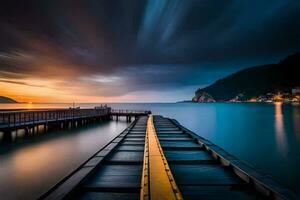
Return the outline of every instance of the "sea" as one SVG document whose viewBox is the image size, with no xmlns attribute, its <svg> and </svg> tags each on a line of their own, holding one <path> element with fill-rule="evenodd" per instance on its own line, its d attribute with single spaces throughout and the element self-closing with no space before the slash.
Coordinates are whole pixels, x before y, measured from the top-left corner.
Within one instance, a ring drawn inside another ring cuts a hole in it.
<svg viewBox="0 0 300 200">
<path fill-rule="evenodd" d="M 277 181 L 300 194 L 300 104 L 266 103 L 117 103 L 111 104 L 106 104 L 115 109 L 152 110 L 152 114 L 173 118 L 192 131 L 218 145 L 227 151 L 255 168 L 259 171 L 272 177 Z M 0 191 L 1 199 L 36 199 L 57 182 L 70 173 L 129 125 L 128 124 L 125 120 L 104 122 L 70 130 L 64 130 L 47 133 L 42 132 L 26 138 L 22 132 L 13 135 L 13 140 L 9 142 L 3 140 L 0 132 Z M 72 104 L 45 104 L 0 104 L 0 109 L 67 108 L 72 107 Z M 101 104 L 87 104 L 75 104 L 82 108 L 92 108 Z"/>
</svg>

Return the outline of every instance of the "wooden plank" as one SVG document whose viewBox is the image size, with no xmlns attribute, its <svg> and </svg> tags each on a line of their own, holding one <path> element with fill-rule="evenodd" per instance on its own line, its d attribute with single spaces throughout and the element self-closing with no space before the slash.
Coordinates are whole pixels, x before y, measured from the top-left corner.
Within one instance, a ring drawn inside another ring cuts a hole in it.
<svg viewBox="0 0 300 200">
<path fill-rule="evenodd" d="M 125 141 L 121 144 L 128 145 L 144 145 L 145 142 L 143 141 Z"/>
<path fill-rule="evenodd" d="M 139 193 L 129 193 L 111 192 L 86 192 L 82 194 L 81 194 L 78 199 L 85 200 L 138 200 L 139 198 Z"/>
<path fill-rule="evenodd" d="M 166 147 L 175 147 L 179 148 L 177 147 L 184 148 L 195 147 L 199 147 L 199 146 L 196 142 L 192 141 L 161 141 L 160 143 L 163 148 Z"/>
<path fill-rule="evenodd" d="M 231 172 L 230 172 L 229 168 L 223 167 L 220 165 L 195 164 L 187 164 L 185 165 L 174 164 L 170 165 L 171 170 L 174 175 L 176 182 L 180 185 L 239 185 L 244 183 L 236 176 L 236 175 Z"/>
<path fill-rule="evenodd" d="M 111 165 L 107 164 L 100 167 L 98 171 L 93 174 L 93 176 L 90 180 L 85 183 L 84 187 L 95 188 L 116 188 L 116 189 L 124 187 L 127 188 L 139 188 L 140 186 L 141 174 L 142 169 L 142 165 Z"/>
<path fill-rule="evenodd" d="M 143 142 L 145 141 L 145 138 L 143 137 L 135 138 L 131 138 L 127 137 L 123 140 L 125 141 L 129 141 L 128 142 L 132 141 Z"/>
<path fill-rule="evenodd" d="M 187 151 L 181 150 L 165 150 L 164 153 L 166 157 L 169 162 L 174 161 L 189 161 L 210 160 L 210 161 L 215 160 L 208 152 L 199 150 L 191 150 Z"/>
<path fill-rule="evenodd" d="M 96 153 L 96 156 L 103 157 L 107 156 L 111 151 L 112 150 L 104 150 L 100 151 L 97 155 Z"/>
<path fill-rule="evenodd" d="M 113 155 L 108 159 L 108 161 L 119 162 L 142 162 L 143 160 L 143 152 L 141 151 L 134 151 L 136 152 L 130 151 L 115 151 Z"/>
<path fill-rule="evenodd" d="M 103 162 L 103 157 L 95 157 L 91 159 L 83 166 L 86 167 L 94 167 L 98 165 L 102 160 Z"/>
<path fill-rule="evenodd" d="M 181 189 L 184 199 L 195 200 L 203 199 L 208 200 L 218 200 L 222 199 L 227 200 L 225 199 L 232 200 L 263 200 L 267 199 L 264 196 L 260 195 L 253 190 L 245 188 L 236 188 L 229 186 L 182 186 Z"/>
<path fill-rule="evenodd" d="M 121 146 L 117 147 L 116 151 L 117 150 L 130 151 L 143 151 L 144 149 L 144 145 L 126 145 L 122 144 Z"/>
</svg>

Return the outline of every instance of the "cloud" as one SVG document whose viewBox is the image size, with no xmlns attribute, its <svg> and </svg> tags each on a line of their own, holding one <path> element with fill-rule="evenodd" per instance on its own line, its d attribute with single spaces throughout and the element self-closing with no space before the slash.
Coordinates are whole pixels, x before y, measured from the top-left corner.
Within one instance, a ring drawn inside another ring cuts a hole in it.
<svg viewBox="0 0 300 200">
<path fill-rule="evenodd" d="M 31 86 L 30 79 L 48 81 L 51 85 L 46 87 L 65 90 L 68 94 L 74 93 L 85 96 L 122 96 L 132 93 L 140 92 L 175 90 L 179 88 L 191 87 L 212 83 L 216 79 L 243 67 L 270 62 L 275 62 L 292 52 L 299 51 L 300 43 L 300 29 L 298 25 L 300 21 L 300 2 L 291 0 L 242 1 L 234 0 L 225 1 L 209 0 L 174 0 L 170 1 L 152 0 L 122 0 L 115 2 L 103 0 L 71 1 L 36 1 L 32 0 L 24 1 L 11 0 L 2 2 L 0 10 L 0 77 L 3 81 Z"/>
</svg>

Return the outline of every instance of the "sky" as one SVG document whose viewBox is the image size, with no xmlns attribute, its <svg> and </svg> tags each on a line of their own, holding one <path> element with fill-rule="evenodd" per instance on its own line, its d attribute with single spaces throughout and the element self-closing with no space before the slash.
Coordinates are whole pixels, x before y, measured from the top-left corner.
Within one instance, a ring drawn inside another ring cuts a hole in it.
<svg viewBox="0 0 300 200">
<path fill-rule="evenodd" d="M 0 8 L 0 96 L 7 96 L 23 102 L 173 102 L 181 100 L 191 99 L 196 89 L 211 84 L 218 79 L 244 68 L 267 63 L 275 63 L 292 53 L 300 50 L 300 0 L 229 0 L 225 1 L 215 0 L 71 0 L 2 0 Z"/>
</svg>

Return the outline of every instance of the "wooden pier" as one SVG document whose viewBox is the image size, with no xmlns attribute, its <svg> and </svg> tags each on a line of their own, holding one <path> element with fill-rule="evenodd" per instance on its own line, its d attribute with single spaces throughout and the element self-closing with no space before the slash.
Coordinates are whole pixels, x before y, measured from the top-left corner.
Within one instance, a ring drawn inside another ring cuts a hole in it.
<svg viewBox="0 0 300 200">
<path fill-rule="evenodd" d="M 119 119 L 119 117 L 126 117 L 126 121 L 131 122 L 132 118 L 136 118 L 142 116 L 146 116 L 152 113 L 150 112 L 152 111 L 138 110 L 133 110 L 117 109 L 112 109 L 110 113 L 112 117 L 116 117 L 117 122 Z"/>
<path fill-rule="evenodd" d="M 12 132 L 21 129 L 25 130 L 25 135 L 31 133 L 35 133 L 38 129 L 39 126 L 42 126 L 45 132 L 50 129 L 67 128 L 105 120 L 110 120 L 114 115 L 118 121 L 120 116 L 124 116 L 128 122 L 131 121 L 132 117 L 146 116 L 152 112 L 148 111 L 126 110 L 113 110 L 109 107 L 97 107 L 93 109 L 79 109 L 75 108 L 65 109 L 50 109 L 20 110 L 4 110 L 0 111 L 0 132 L 3 132 L 5 139 L 11 139 Z"/>
<path fill-rule="evenodd" d="M 296 193 L 281 185 L 268 176 L 260 173 L 254 169 L 207 140 L 197 135 L 179 124 L 176 120 L 165 118 L 160 116 L 140 117 L 132 122 L 125 130 L 108 144 L 97 152 L 77 169 L 54 186 L 39 198 L 49 200 L 72 199 L 114 200 L 119 199 L 125 200 L 142 199 L 148 200 L 165 199 L 203 199 L 207 200 L 224 199 L 292 199 L 299 199 Z"/>
</svg>

